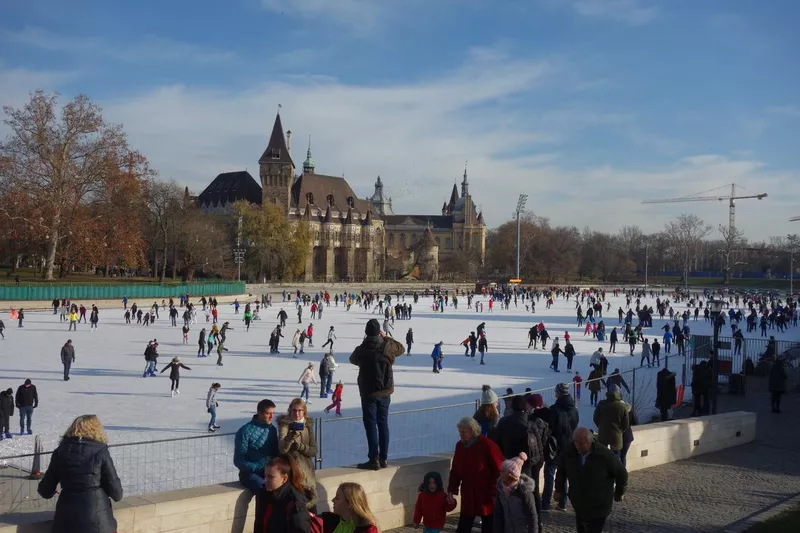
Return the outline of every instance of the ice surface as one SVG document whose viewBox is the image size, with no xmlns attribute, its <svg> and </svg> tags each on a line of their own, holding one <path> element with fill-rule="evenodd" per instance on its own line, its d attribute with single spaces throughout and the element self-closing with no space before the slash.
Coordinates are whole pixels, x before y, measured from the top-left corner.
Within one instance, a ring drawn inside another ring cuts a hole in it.
<svg viewBox="0 0 800 533">
<path fill-rule="evenodd" d="M 79 414 L 96 413 L 105 425 L 112 444 L 207 435 L 206 393 L 212 381 L 220 382 L 218 421 L 222 433 L 233 432 L 251 417 L 260 398 L 271 398 L 282 412 L 301 390 L 297 380 L 308 362 L 319 363 L 328 328 L 335 325 L 337 369 L 333 380 L 344 382 L 343 419 L 321 413 L 329 402 L 319 397 L 319 387 L 312 387 L 310 416 L 324 418 L 321 448 L 324 467 L 365 460 L 366 450 L 356 379 L 358 370 L 347 362 L 351 350 L 362 341 L 366 320 L 383 317 L 354 306 L 348 313 L 343 305 L 326 307 L 321 320 L 309 320 L 309 308 L 305 308 L 302 327 L 314 322 L 314 346 L 297 358 L 291 358 L 290 338 L 298 326 L 293 303 L 281 303 L 279 296 L 271 309 L 261 310 L 262 320 L 254 323 L 248 333 L 231 305 L 220 306 L 220 322 L 229 320 L 234 330 L 228 333 L 223 367 L 216 366 L 216 356 L 196 358 L 199 329 L 208 326 L 202 313 L 198 313 L 199 324 L 192 324 L 188 344 L 182 344 L 181 318 L 178 327 L 171 327 L 164 311 L 154 326 L 124 325 L 123 308 L 100 310 L 99 330 L 90 331 L 88 324 L 79 324 L 77 332 L 69 332 L 58 316 L 48 312 L 28 312 L 22 330 L 5 314 L 5 340 L 0 341 L 0 387 L 16 389 L 28 377 L 37 385 L 40 403 L 33 420 L 34 433 L 41 436 L 46 450 L 52 450 L 71 420 Z M 412 320 L 394 322 L 394 336 L 403 342 L 409 326 L 414 330 L 415 342 L 411 356 L 402 355 L 395 364 L 395 392 L 392 396 L 392 411 L 421 410 L 391 417 L 391 457 L 451 450 L 458 438 L 454 425 L 460 417 L 472 414 L 483 383 L 489 383 L 499 395 L 509 386 L 515 390 L 551 388 L 560 381 L 572 381 L 562 356 L 559 375 L 548 369 L 551 361 L 549 350 L 527 350 L 527 330 L 542 320 L 552 337 L 562 337 L 569 331 L 577 352 L 574 365 L 585 380 L 589 372 L 588 359 L 599 344 L 576 326 L 574 300 L 557 300 L 549 311 L 543 298 L 532 315 L 521 302 L 507 311 L 496 305 L 490 314 L 486 297 L 475 298 L 484 305 L 482 314 L 466 308 L 466 297 L 461 297 L 458 310 L 449 307 L 442 313 L 432 311 L 430 297 L 413 306 Z M 116 448 L 114 454 L 123 477 L 136 478 L 127 485 L 155 491 L 198 483 L 202 471 L 215 472 L 214 482 L 233 475 L 229 436 L 182 443 Z M 170 397 L 168 371 L 155 378 L 142 378 L 147 340 L 159 339 L 159 371 L 176 355 L 192 370 L 181 370 L 181 396 Z M 460 342 L 485 320 L 489 347 L 485 367 L 465 356 Z M 32 452 L 33 436 L 19 437 L 16 412 L 10 423 L 15 438 L 0 442 L 0 456 Z M 285 307 L 289 316 L 279 355 L 268 355 L 268 341 L 280 307 Z M 63 381 L 59 349 L 69 337 L 73 340 L 77 357 L 68 382 Z M 639 345 L 635 357 L 629 357 L 626 343 L 619 344 L 617 356 L 610 355 L 610 368 L 628 369 L 639 364 Z M 435 342 L 444 341 L 444 371 L 432 374 L 430 353 Z M 616 308 L 626 305 L 623 297 L 608 296 L 612 306 L 605 319 L 608 333 L 617 323 Z M 580 404 L 582 421 L 591 426 L 591 411 L 585 386 Z M 710 334 L 710 326 L 701 319 L 690 324 L 693 334 Z M 664 322 L 656 316 L 648 337 L 656 336 Z M 777 339 L 797 339 L 797 328 L 791 328 Z M 654 383 L 655 370 L 640 375 Z M 437 410 L 422 409 L 445 405 L 454 406 Z"/>
</svg>

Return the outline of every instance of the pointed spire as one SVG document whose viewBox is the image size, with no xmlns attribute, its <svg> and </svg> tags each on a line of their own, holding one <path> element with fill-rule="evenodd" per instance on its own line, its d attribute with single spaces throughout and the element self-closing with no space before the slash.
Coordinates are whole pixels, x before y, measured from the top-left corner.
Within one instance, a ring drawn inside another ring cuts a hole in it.
<svg viewBox="0 0 800 533">
<path fill-rule="evenodd" d="M 467 161 L 465 161 L 465 168 L 463 176 L 463 180 L 461 186 L 461 196 L 465 198 L 470 195 L 469 194 L 468 186 L 467 171 Z"/>
<path fill-rule="evenodd" d="M 333 221 L 332 213 L 330 203 L 327 207 L 324 217 L 323 222 L 325 223 L 329 223 Z"/>
<path fill-rule="evenodd" d="M 315 170 L 315 162 L 312 157 L 311 146 L 311 136 L 309 135 L 308 147 L 307 151 L 307 155 L 306 159 L 303 164 L 303 174 L 313 174 Z"/>
<path fill-rule="evenodd" d="M 459 198 L 457 185 L 454 183 L 450 199 L 448 206 L 451 211 L 453 207 Z"/>
<path fill-rule="evenodd" d="M 344 224 L 354 224 L 353 214 L 353 210 L 352 207 L 348 207 L 348 209 L 345 220 Z"/>
<path fill-rule="evenodd" d="M 289 152 L 283 130 L 280 115 L 277 114 L 275 120 L 269 142 L 266 149 L 259 160 L 259 164 L 268 163 L 286 163 L 294 165 Z"/>
<path fill-rule="evenodd" d="M 482 212 L 479 212 L 477 220 L 479 225 L 480 225 L 484 224 L 484 220 Z"/>
<path fill-rule="evenodd" d="M 446 215 L 447 214 L 448 206 L 447 202 L 443 202 L 442 211 L 442 215 Z"/>
<path fill-rule="evenodd" d="M 373 221 L 372 209 L 368 209 L 366 215 L 364 222 L 364 225 L 371 225 Z"/>
</svg>

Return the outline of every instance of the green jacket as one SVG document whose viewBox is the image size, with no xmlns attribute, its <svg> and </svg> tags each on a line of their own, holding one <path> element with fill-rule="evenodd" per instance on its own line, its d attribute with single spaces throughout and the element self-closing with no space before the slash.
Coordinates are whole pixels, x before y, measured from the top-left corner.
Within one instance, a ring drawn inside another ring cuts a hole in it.
<svg viewBox="0 0 800 533">
<path fill-rule="evenodd" d="M 618 457 L 603 445 L 595 440 L 592 444 L 584 465 L 581 465 L 581 456 L 571 441 L 558 460 L 556 487 L 563 486 L 564 475 L 569 480 L 568 497 L 577 515 L 586 518 L 598 518 L 608 516 L 611 512 L 613 500 L 615 494 L 623 495 L 626 489 L 628 478 L 628 473 Z"/>
<path fill-rule="evenodd" d="M 595 410 L 593 420 L 598 429 L 597 439 L 601 444 L 609 446 L 612 450 L 617 451 L 621 450 L 623 446 L 623 434 L 630 426 L 625 403 L 622 400 L 619 392 L 606 392 L 606 399 L 599 402 Z"/>
</svg>

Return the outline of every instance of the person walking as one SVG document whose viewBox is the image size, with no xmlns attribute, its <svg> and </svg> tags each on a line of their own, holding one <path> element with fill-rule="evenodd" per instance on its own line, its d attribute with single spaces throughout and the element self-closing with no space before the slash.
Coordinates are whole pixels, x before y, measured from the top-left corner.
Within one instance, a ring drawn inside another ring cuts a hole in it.
<svg viewBox="0 0 800 533">
<path fill-rule="evenodd" d="M 220 426 L 216 424 L 216 420 L 218 403 L 216 399 L 216 395 L 221 387 L 220 383 L 215 382 L 211 385 L 207 394 L 206 403 L 207 411 L 211 416 L 208 427 L 209 432 L 213 432 L 220 428 Z"/>
<path fill-rule="evenodd" d="M 407 350 L 406 355 L 410 356 L 411 354 L 411 348 L 414 342 L 414 339 L 413 332 L 412 328 L 409 328 L 407 333 L 406 336 L 406 342 Z"/>
<path fill-rule="evenodd" d="M 786 385 L 788 376 L 783 359 L 778 358 L 773 364 L 769 373 L 768 383 L 771 396 L 771 411 L 774 413 L 781 413 L 781 398 L 786 390 Z"/>
<path fill-rule="evenodd" d="M 162 373 L 168 369 L 170 369 L 171 391 L 171 396 L 180 395 L 179 387 L 180 375 L 180 369 L 182 368 L 188 370 L 192 369 L 181 362 L 179 357 L 174 357 L 169 364 L 168 364 L 159 372 Z"/>
<path fill-rule="evenodd" d="M 20 419 L 20 436 L 26 433 L 25 429 L 27 424 L 27 434 L 32 436 L 32 418 L 34 410 L 38 407 L 39 400 L 36 386 L 32 384 L 31 379 L 27 378 L 23 384 L 17 388 L 15 399 L 15 405 L 19 413 Z"/>
<path fill-rule="evenodd" d="M 567 496 L 575 511 L 577 533 L 601 533 L 613 505 L 612 501 L 623 502 L 628 480 L 628 473 L 618 457 L 595 439 L 588 428 L 577 428 L 558 460 L 558 472 L 557 485 L 562 486 L 569 485 L 569 494 L 560 493 L 555 496 L 562 501 L 565 507 Z"/>
<path fill-rule="evenodd" d="M 615 384 L 608 387 L 605 399 L 599 402 L 594 412 L 593 420 L 598 429 L 597 440 L 600 443 L 609 447 L 614 454 L 620 457 L 620 453 L 623 447 L 623 433 L 630 427 L 627 409 L 625 404 L 622 400 L 619 389 Z"/>
<path fill-rule="evenodd" d="M 61 349 L 60 355 L 63 368 L 63 380 L 68 382 L 70 378 L 69 374 L 71 366 L 75 361 L 75 352 L 74 347 L 72 344 L 72 340 L 68 339 Z"/>
<path fill-rule="evenodd" d="M 549 423 L 551 434 L 556 443 L 555 457 L 545 457 L 544 486 L 542 496 L 542 510 L 550 509 L 550 503 L 554 492 L 563 493 L 565 489 L 564 485 L 556 482 L 556 473 L 558 466 L 558 459 L 561 453 L 566 449 L 572 434 L 579 424 L 579 413 L 569 392 L 569 385 L 561 383 L 555 387 L 556 402 L 549 408 Z M 566 500 L 562 499 L 559 503 L 562 510 L 566 509 Z"/>
<path fill-rule="evenodd" d="M 76 330 L 77 328 L 77 324 L 79 317 L 77 311 L 74 310 L 70 312 L 69 317 L 69 324 L 68 331 Z"/>
<path fill-rule="evenodd" d="M 106 435 L 103 427 L 96 415 L 82 415 L 75 419 L 65 433 L 57 449 L 53 452 L 47 469 L 37 488 L 39 495 L 48 500 L 59 493 L 51 531 L 55 533 L 85 532 L 90 533 L 116 533 L 117 525 L 110 500 L 121 501 L 123 494 L 123 489 L 108 448 Z"/>
<path fill-rule="evenodd" d="M 394 390 L 393 367 L 396 358 L 404 353 L 403 345 L 391 338 L 387 338 L 381 331 L 379 322 L 375 319 L 370 319 L 366 324 L 364 341 L 354 350 L 349 359 L 350 363 L 359 368 L 357 381 L 362 402 L 362 416 L 368 443 L 368 460 L 356 466 L 361 469 L 376 470 L 386 467 L 390 437 L 389 433 L 388 418 L 391 396 Z"/>
<path fill-rule="evenodd" d="M 308 363 L 308 365 L 301 375 L 297 382 L 303 386 L 300 398 L 304 399 L 307 404 L 311 404 L 312 403 L 309 398 L 309 382 L 314 382 L 312 383 L 317 384 L 314 374 L 314 363 Z"/>
<path fill-rule="evenodd" d="M 443 341 L 440 341 L 436 344 L 435 344 L 431 354 L 431 357 L 433 361 L 433 373 L 440 373 L 442 366 L 442 362 L 444 355 L 442 349 Z"/>
<path fill-rule="evenodd" d="M 277 429 L 272 423 L 275 417 L 275 403 L 268 399 L 262 399 L 257 406 L 257 412 L 248 423 L 244 425 L 237 431 L 234 441 L 234 464 L 239 471 L 238 479 L 241 484 L 255 494 L 264 489 L 265 477 L 265 467 L 268 462 L 279 454 Z"/>
</svg>

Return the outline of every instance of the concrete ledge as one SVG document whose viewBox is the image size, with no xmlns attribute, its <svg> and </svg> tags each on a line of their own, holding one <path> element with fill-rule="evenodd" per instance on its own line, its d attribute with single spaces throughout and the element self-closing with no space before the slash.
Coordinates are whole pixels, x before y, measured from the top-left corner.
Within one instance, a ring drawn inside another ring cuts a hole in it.
<svg viewBox="0 0 800 533">
<path fill-rule="evenodd" d="M 113 506 L 119 533 L 225 533 L 248 532 L 253 528 L 254 503 L 251 494 L 234 483 L 128 497 Z M 633 471 L 659 465 L 755 441 L 756 414 L 746 412 L 736 412 L 712 416 L 650 424 L 634 428 L 634 440 L 628 455 L 628 470 Z M 319 512 L 330 510 L 331 501 L 340 483 L 347 481 L 360 483 L 367 492 L 371 508 L 382 531 L 411 524 L 418 487 L 425 473 L 432 471 L 441 472 L 446 483 L 452 454 L 435 455 L 394 460 L 388 468 L 377 472 L 363 471 L 352 468 L 331 468 L 317 472 L 319 503 Z M 51 528 L 52 512 L 0 516 L 0 533 L 48 533 Z"/>
</svg>

